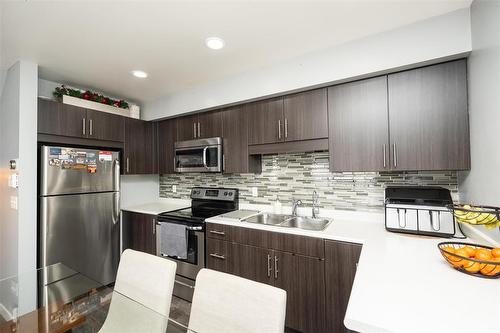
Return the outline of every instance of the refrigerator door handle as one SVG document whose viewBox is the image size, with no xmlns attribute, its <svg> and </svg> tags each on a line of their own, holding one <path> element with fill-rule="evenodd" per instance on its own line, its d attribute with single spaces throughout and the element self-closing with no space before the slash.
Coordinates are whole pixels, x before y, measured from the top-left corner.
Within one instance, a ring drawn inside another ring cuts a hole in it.
<svg viewBox="0 0 500 333">
<path fill-rule="evenodd" d="M 113 182 L 113 190 L 115 191 L 119 191 L 120 189 L 120 185 L 119 187 L 120 181 L 120 162 L 118 158 L 116 158 L 115 160 L 114 158 L 114 162 L 113 169 L 114 167 Z"/>
<path fill-rule="evenodd" d="M 113 215 L 112 220 L 113 224 L 115 224 L 119 223 L 120 219 L 120 196 L 118 192 L 116 193 L 114 193 L 113 200 Z"/>
</svg>

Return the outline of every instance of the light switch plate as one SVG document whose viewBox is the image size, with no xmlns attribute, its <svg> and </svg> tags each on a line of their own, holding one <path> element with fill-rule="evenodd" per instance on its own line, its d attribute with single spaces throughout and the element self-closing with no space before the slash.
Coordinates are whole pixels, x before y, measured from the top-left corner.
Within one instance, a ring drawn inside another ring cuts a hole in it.
<svg viewBox="0 0 500 333">
<path fill-rule="evenodd" d="M 172 192 L 175 193 L 177 192 L 177 186 L 176 185 L 172 185 Z"/>
<path fill-rule="evenodd" d="M 11 209 L 17 210 L 18 208 L 18 200 L 17 196 L 11 196 L 10 199 L 10 205 Z"/>
</svg>

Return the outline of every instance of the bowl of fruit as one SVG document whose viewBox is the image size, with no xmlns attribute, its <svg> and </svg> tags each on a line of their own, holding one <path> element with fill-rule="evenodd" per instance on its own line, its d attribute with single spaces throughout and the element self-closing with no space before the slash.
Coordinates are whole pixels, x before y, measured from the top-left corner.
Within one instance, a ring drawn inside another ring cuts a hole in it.
<svg viewBox="0 0 500 333">
<path fill-rule="evenodd" d="M 493 229 L 493 228 L 500 227 L 500 208 L 491 206 L 474 206 L 465 204 L 453 204 L 448 206 L 448 208 L 453 214 L 458 222 L 465 223 L 473 225 L 484 225 L 485 227 Z"/>
<path fill-rule="evenodd" d="M 438 247 L 442 255 L 452 267 L 461 272 L 472 275 L 487 278 L 500 278 L 500 248 L 496 248 L 480 245 L 461 242 L 440 242 Z"/>
</svg>

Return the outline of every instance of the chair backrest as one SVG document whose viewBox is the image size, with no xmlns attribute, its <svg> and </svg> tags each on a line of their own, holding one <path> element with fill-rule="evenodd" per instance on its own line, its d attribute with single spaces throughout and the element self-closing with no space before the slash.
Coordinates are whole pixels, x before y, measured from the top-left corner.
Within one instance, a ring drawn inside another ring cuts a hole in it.
<svg viewBox="0 0 500 333">
<path fill-rule="evenodd" d="M 189 329 L 199 333 L 220 333 L 224 332 L 253 333 L 283 333 L 286 310 L 286 292 L 281 289 L 235 276 L 207 269 L 202 269 L 197 276 L 189 323 Z"/>
<path fill-rule="evenodd" d="M 177 264 L 173 261 L 145 253 L 127 249 L 122 254 L 119 266 L 116 280 L 114 290 L 130 298 L 163 315 L 168 316 L 169 314 L 175 278 Z"/>
</svg>

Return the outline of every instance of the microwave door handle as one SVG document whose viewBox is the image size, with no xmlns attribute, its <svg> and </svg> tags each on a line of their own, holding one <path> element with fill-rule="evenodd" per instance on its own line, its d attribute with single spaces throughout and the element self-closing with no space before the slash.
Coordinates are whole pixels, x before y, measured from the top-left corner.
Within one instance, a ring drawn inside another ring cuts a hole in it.
<svg viewBox="0 0 500 333">
<path fill-rule="evenodd" d="M 206 154 L 207 154 L 208 146 L 204 147 L 203 150 L 202 156 L 203 162 L 203 166 L 206 168 L 208 168 Z"/>
</svg>

